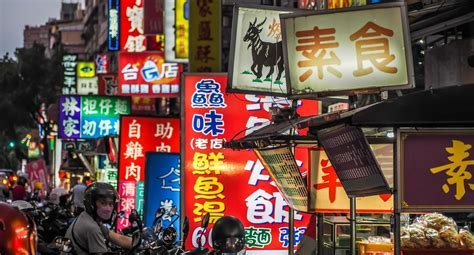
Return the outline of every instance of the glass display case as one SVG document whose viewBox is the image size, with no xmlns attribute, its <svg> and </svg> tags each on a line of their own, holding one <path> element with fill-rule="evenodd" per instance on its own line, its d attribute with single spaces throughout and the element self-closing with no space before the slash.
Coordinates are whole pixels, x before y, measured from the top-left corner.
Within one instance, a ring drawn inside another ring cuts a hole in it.
<svg viewBox="0 0 474 255">
<path fill-rule="evenodd" d="M 350 254 L 350 225 L 349 220 L 345 217 L 325 217 L 323 227 L 323 255 L 346 255 Z M 357 218 L 356 235 L 356 241 L 367 239 L 371 236 L 382 236 L 390 238 L 390 223 L 389 219 L 377 218 Z"/>
</svg>

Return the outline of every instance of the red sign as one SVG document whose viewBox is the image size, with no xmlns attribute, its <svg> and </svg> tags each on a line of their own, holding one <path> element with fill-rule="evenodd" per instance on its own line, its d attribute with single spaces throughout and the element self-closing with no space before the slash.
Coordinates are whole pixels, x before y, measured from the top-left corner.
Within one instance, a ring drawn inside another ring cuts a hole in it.
<svg viewBox="0 0 474 255">
<path fill-rule="evenodd" d="M 145 174 L 145 156 L 146 152 L 163 152 L 180 153 L 180 120 L 176 118 L 162 118 L 131 116 L 121 116 L 120 136 L 119 159 L 119 177 L 118 186 L 121 202 L 118 209 L 125 211 L 125 215 L 128 215 L 132 209 L 138 208 L 142 209 L 143 199 L 143 195 L 136 189 L 143 189 L 143 185 Z M 119 227 L 128 226 L 128 221 L 120 221 Z"/>
<path fill-rule="evenodd" d="M 118 95 L 118 81 L 117 74 L 100 74 L 99 76 L 98 74 L 99 91 L 99 95 L 114 96 Z"/>
<path fill-rule="evenodd" d="M 34 186 L 35 182 L 41 182 L 43 187 L 42 192 L 41 197 L 46 197 L 48 186 L 48 173 L 46 169 L 45 162 L 45 161 L 41 159 L 28 163 L 26 166 L 26 171 L 28 175 L 29 179 L 29 183 L 32 191 L 33 189 L 34 191 Z"/>
<path fill-rule="evenodd" d="M 185 214 L 190 220 L 190 237 L 186 243 L 187 247 L 197 247 L 197 238 L 202 230 L 200 228 L 201 219 L 206 212 L 210 213 L 210 228 L 221 217 L 225 215 L 233 215 L 240 219 L 245 227 L 248 250 L 273 250 L 273 254 L 278 254 L 277 250 L 286 250 L 288 246 L 289 234 L 288 224 L 289 216 L 287 203 L 272 182 L 269 174 L 253 152 L 248 150 L 236 151 L 223 148 L 223 142 L 231 140 L 237 133 L 246 134 L 243 130 L 259 125 L 268 125 L 270 120 L 269 107 L 273 105 L 290 106 L 292 101 L 281 98 L 255 96 L 251 95 L 225 95 L 227 75 L 214 75 L 184 76 L 184 95 L 183 102 L 184 124 L 184 178 L 184 201 Z M 297 212 L 295 216 L 295 241 L 299 242 L 306 228 L 309 219 L 307 215 Z M 302 171 L 308 171 L 308 151 L 305 149 L 295 154 Z M 303 102 L 301 109 L 305 108 L 310 111 L 317 112 L 317 102 Z M 209 245 L 209 229 L 204 235 L 202 241 Z"/>
<path fill-rule="evenodd" d="M 121 0 L 120 3 L 120 50 L 128 52 L 142 52 L 146 50 L 146 38 L 144 34 L 144 14 L 143 1 L 139 0 Z"/>
<path fill-rule="evenodd" d="M 119 57 L 119 94 L 129 96 L 133 95 L 140 96 L 179 96 L 180 79 L 180 75 L 182 71 L 182 65 L 175 63 L 165 63 L 163 53 L 121 53 Z"/>
<path fill-rule="evenodd" d="M 164 0 L 144 0 L 144 34 L 164 34 L 163 24 L 163 20 Z"/>
</svg>

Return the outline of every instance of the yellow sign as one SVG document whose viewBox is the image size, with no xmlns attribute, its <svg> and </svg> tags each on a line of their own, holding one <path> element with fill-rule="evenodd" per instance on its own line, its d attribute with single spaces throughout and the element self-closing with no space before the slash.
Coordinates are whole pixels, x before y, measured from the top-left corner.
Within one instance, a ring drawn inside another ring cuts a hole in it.
<svg viewBox="0 0 474 255">
<path fill-rule="evenodd" d="M 350 209 L 350 201 L 339 180 L 324 150 L 320 149 L 313 149 L 310 154 L 310 210 L 320 212 L 348 212 Z M 357 212 L 391 212 L 393 209 L 393 196 L 389 194 L 357 198 L 357 205 L 356 206 Z M 389 184 L 393 187 L 393 145 L 389 144 L 373 145 L 371 146 Z"/>
<path fill-rule="evenodd" d="M 77 65 L 77 76 L 81 78 L 90 78 L 95 76 L 95 63 L 93 62 L 79 62 Z"/>
<path fill-rule="evenodd" d="M 286 42 L 287 58 L 285 62 L 287 66 L 286 71 L 292 95 L 310 94 L 346 94 L 356 90 L 371 90 L 408 88 L 413 86 L 413 73 L 410 40 L 407 32 L 406 9 L 403 5 L 397 6 L 341 12 L 320 13 L 308 16 L 287 15 L 282 16 L 282 23 L 285 27 L 284 42 Z"/>
<path fill-rule="evenodd" d="M 189 50 L 190 72 L 221 72 L 221 36 L 220 31 L 221 26 L 220 22 L 221 18 L 221 0 L 214 0 L 212 1 L 190 1 L 190 15 L 189 32 L 191 44 L 189 46 Z"/>
<path fill-rule="evenodd" d="M 175 50 L 176 58 L 188 58 L 188 50 L 189 36 L 188 32 L 189 28 L 189 13 L 187 13 L 189 9 L 185 5 L 190 3 L 185 0 L 176 0 L 175 4 L 175 15 L 176 19 L 175 26 L 176 30 L 175 31 L 175 42 L 176 40 Z M 193 0 L 189 2 L 194 2 Z"/>
</svg>

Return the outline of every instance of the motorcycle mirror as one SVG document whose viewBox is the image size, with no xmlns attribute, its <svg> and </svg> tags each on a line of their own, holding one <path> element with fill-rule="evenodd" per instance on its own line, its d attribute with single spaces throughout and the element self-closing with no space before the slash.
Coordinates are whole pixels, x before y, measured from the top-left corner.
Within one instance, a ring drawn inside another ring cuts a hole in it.
<svg viewBox="0 0 474 255">
<path fill-rule="evenodd" d="M 201 227 L 204 229 L 206 229 L 209 223 L 210 214 L 211 213 L 207 212 L 204 217 L 202 222 Z"/>
<path fill-rule="evenodd" d="M 57 236 L 54 240 L 55 247 L 61 251 L 61 252 L 65 252 L 68 253 L 72 251 L 73 247 L 72 242 L 69 238 Z"/>
</svg>

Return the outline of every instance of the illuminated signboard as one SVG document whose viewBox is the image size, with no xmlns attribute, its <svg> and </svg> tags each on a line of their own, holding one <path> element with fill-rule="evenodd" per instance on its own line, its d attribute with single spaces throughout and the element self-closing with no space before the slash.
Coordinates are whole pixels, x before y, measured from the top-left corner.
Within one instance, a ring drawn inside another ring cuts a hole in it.
<svg viewBox="0 0 474 255">
<path fill-rule="evenodd" d="M 120 115 L 125 115 L 130 114 L 130 97 L 112 97 L 90 96 L 60 96 L 60 103 L 59 134 L 60 138 L 96 138 L 111 135 L 115 135 L 119 133 L 120 119 Z"/>
<path fill-rule="evenodd" d="M 76 82 L 76 68 L 78 60 L 78 56 L 74 54 L 67 54 L 63 56 L 62 64 L 64 69 L 63 77 L 64 76 L 62 92 L 62 94 L 66 95 L 71 94 L 75 94 L 77 93 Z"/>
<path fill-rule="evenodd" d="M 145 96 L 179 96 L 180 80 L 180 75 L 182 71 L 182 65 L 175 63 L 165 63 L 163 53 L 121 53 L 119 57 L 119 94 L 122 95 Z"/>
<path fill-rule="evenodd" d="M 99 91 L 99 95 L 115 96 L 118 95 L 118 79 L 117 74 L 99 74 L 98 77 Z"/>
<path fill-rule="evenodd" d="M 98 77 L 84 78 L 77 77 L 77 94 L 80 95 L 97 95 L 99 91 L 98 82 Z"/>
<path fill-rule="evenodd" d="M 79 62 L 77 65 L 77 77 L 80 78 L 90 78 L 95 76 L 96 75 L 95 70 L 95 63 L 93 62 Z"/>
<path fill-rule="evenodd" d="M 241 220 L 245 228 L 248 254 L 259 254 L 262 250 L 272 252 L 266 254 L 287 254 L 288 240 L 289 207 L 283 196 L 272 183 L 271 176 L 253 151 L 237 151 L 223 148 L 223 141 L 230 141 L 239 131 L 243 137 L 247 133 L 242 131 L 260 125 L 270 124 L 269 106 L 276 105 L 286 108 L 292 104 L 291 100 L 266 96 L 247 95 L 239 97 L 226 94 L 227 75 L 223 74 L 184 74 L 182 109 L 183 119 L 183 152 L 182 172 L 184 187 L 184 214 L 189 218 L 190 232 L 186 247 L 196 247 L 201 219 L 206 212 L 210 212 L 210 227 L 223 215 L 233 215 Z M 295 215 L 295 242 L 299 243 L 310 217 L 298 211 Z M 297 149 L 295 156 L 299 167 L 304 171 L 308 169 L 308 151 Z M 317 103 L 304 101 L 298 113 L 307 116 L 300 110 L 317 111 Z M 209 231 L 203 235 L 203 240 L 209 245 Z"/>
<path fill-rule="evenodd" d="M 97 54 L 95 57 L 96 70 L 96 74 L 107 74 L 109 71 L 109 59 L 108 55 L 104 54 Z"/>
<path fill-rule="evenodd" d="M 172 62 L 185 63 L 189 62 L 187 58 L 176 58 L 175 47 L 176 42 L 175 39 L 175 0 L 165 0 L 164 12 L 168 15 L 164 15 L 164 20 L 165 24 L 164 28 L 165 40 L 165 58 L 167 62 Z"/>
<path fill-rule="evenodd" d="M 127 52 L 142 52 L 146 50 L 146 37 L 144 34 L 144 27 L 143 20 L 144 18 L 143 1 L 129 0 L 121 0 L 119 9 L 120 13 L 120 50 Z"/>
<path fill-rule="evenodd" d="M 119 0 L 109 0 L 108 3 L 108 50 L 111 51 L 118 51 L 120 48 L 119 32 L 120 26 L 120 10 L 119 12 L 120 7 Z"/>
<path fill-rule="evenodd" d="M 221 0 L 215 0 L 213 1 L 190 1 L 190 15 L 191 21 L 189 24 L 189 33 L 191 44 L 189 44 L 189 54 L 190 72 L 220 72 L 221 70 L 221 21 Z"/>
<path fill-rule="evenodd" d="M 119 156 L 119 194 L 122 200 L 118 210 L 124 210 L 127 215 L 130 213 L 131 209 L 143 210 L 143 194 L 136 192 L 131 193 L 131 188 L 143 188 L 143 184 L 145 179 L 145 154 L 148 152 L 163 152 L 180 153 L 180 120 L 176 118 L 161 118 L 133 116 L 122 116 L 121 121 Z M 124 221 L 120 221 L 120 226 L 127 226 L 129 221 L 125 219 Z"/>
<path fill-rule="evenodd" d="M 175 0 L 175 28 L 176 26 L 175 33 L 175 58 L 188 58 L 189 28 L 189 1 L 183 0 Z"/>
<path fill-rule="evenodd" d="M 229 83 L 229 91 L 241 93 L 279 95 L 286 95 L 287 91 L 284 66 L 282 35 L 279 14 L 291 13 L 303 10 L 265 7 L 266 8 L 252 8 L 241 6 L 234 6 L 234 17 L 232 27 L 232 38 L 230 51 L 229 72 L 230 76 Z"/>
<path fill-rule="evenodd" d="M 290 14 L 282 15 L 282 21 L 286 78 L 289 92 L 293 97 L 336 95 L 353 94 L 354 91 L 365 92 L 393 89 L 411 88 L 414 84 L 410 39 L 408 30 L 406 8 L 404 3 L 394 3 L 389 5 L 374 5 L 370 8 L 364 7 L 339 12 L 327 11 L 322 11 L 317 14 Z"/>
</svg>

